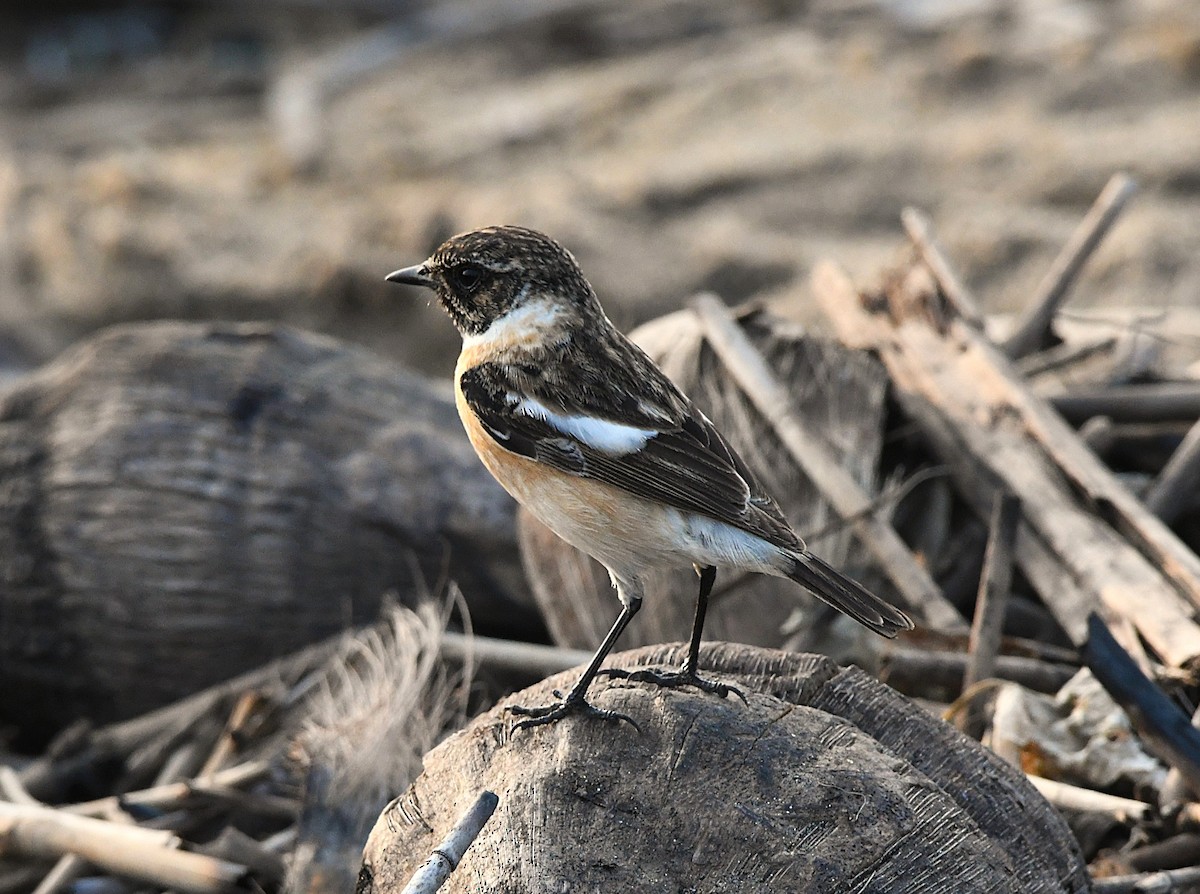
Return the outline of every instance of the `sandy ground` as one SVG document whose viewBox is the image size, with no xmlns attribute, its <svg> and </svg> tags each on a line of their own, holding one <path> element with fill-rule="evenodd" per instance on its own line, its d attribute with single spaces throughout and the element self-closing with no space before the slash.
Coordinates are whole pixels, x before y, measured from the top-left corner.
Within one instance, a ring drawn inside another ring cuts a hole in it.
<svg viewBox="0 0 1200 894">
<path fill-rule="evenodd" d="M 270 7 L 242 13 L 225 4 L 178 10 L 166 35 L 139 56 L 115 54 L 47 77 L 33 51 L 74 26 L 78 13 L 18 20 L 7 29 L 0 78 L 0 312 L 9 364 L 36 361 L 88 330 L 116 320 L 164 317 L 276 318 L 348 337 L 435 374 L 451 369 L 456 339 L 437 311 L 380 282 L 386 271 L 422 258 L 443 236 L 479 225 L 512 221 L 547 230 L 574 250 L 615 319 L 626 327 L 677 306 L 698 289 L 714 289 L 730 302 L 760 297 L 811 320 L 805 280 L 813 262 L 828 256 L 869 277 L 904 245 L 899 212 L 910 203 L 927 210 L 964 277 L 990 312 L 1019 307 L 1110 174 L 1127 170 L 1142 190 L 1085 273 L 1071 308 L 1200 306 L 1200 5 L 1162 0 L 878 0 L 745 3 L 603 0 L 494 27 L 475 37 L 423 41 L 331 97 L 321 110 L 317 163 L 298 171 L 268 110 L 280 80 L 386 23 L 379 16 Z"/>
</svg>

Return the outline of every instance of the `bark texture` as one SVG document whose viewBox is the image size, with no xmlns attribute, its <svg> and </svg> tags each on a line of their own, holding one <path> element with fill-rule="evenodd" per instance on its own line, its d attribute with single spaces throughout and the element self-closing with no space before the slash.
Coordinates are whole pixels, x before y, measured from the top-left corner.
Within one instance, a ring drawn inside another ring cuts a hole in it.
<svg viewBox="0 0 1200 894">
<path fill-rule="evenodd" d="M 515 557 L 514 506 L 478 462 L 463 435 L 447 391 L 361 350 L 296 330 L 263 326 L 162 324 L 115 327 L 80 345 L 15 386 L 0 402 L 0 713 L 0 720 L 32 731 L 83 716 L 105 721 L 142 712 L 374 616 L 389 590 L 408 601 L 425 581 L 435 588 L 447 574 L 462 585 L 479 627 L 510 631 L 534 614 L 517 600 L 524 586 Z"/>
<path fill-rule="evenodd" d="M 1000 759 L 855 668 L 841 668 L 827 658 L 716 643 L 701 653 L 705 671 L 743 688 L 748 704 L 696 692 L 601 680 L 591 693 L 598 706 L 628 713 L 642 730 L 581 717 L 510 735 L 511 719 L 496 708 L 426 756 L 424 775 L 380 817 L 364 852 L 359 894 L 395 893 L 484 788 L 500 795 L 499 807 L 444 888 L 445 892 L 690 891 L 910 894 L 1055 894 L 1090 891 L 1087 872 L 1071 835 L 1059 816 L 1024 779 Z M 614 660 L 620 666 L 680 663 L 683 647 L 667 645 L 624 653 Z M 573 681 L 570 671 L 513 696 L 506 703 L 539 704 Z"/>
</svg>

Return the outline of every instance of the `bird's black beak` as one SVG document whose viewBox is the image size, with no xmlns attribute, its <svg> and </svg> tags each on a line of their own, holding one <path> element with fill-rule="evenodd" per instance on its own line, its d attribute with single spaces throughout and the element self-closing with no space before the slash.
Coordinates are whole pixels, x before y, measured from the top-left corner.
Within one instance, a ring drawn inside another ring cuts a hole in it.
<svg viewBox="0 0 1200 894">
<path fill-rule="evenodd" d="M 396 283 L 431 288 L 435 286 L 434 280 L 430 278 L 424 265 L 420 264 L 394 271 L 385 277 L 385 281 Z"/>
</svg>

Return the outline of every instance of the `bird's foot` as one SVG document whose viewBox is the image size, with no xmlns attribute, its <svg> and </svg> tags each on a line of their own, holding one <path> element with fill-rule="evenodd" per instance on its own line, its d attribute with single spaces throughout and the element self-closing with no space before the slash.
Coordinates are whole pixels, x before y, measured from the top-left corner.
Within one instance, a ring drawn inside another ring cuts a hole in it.
<svg viewBox="0 0 1200 894">
<path fill-rule="evenodd" d="M 668 688 L 677 688 L 690 686 L 723 698 L 733 694 L 745 704 L 746 700 L 744 694 L 737 687 L 700 677 L 695 670 L 686 666 L 678 672 L 668 672 L 645 669 L 632 671 L 615 668 L 601 669 L 597 674 L 619 679 L 647 683 Z"/>
<path fill-rule="evenodd" d="M 627 721 L 640 735 L 641 730 L 637 723 L 629 716 L 619 712 L 598 708 L 587 701 L 581 696 L 568 696 L 556 704 L 540 706 L 509 706 L 508 710 L 511 714 L 528 718 L 514 724 L 512 728 L 513 733 L 523 729 L 549 724 L 574 714 L 615 722 Z M 560 693 L 556 691 L 554 695 L 562 697 Z"/>
</svg>

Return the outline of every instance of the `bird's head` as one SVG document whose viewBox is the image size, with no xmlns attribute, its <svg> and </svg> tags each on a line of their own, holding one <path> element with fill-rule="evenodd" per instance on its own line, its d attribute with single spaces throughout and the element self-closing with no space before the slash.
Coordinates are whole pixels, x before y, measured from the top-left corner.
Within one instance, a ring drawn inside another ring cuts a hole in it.
<svg viewBox="0 0 1200 894">
<path fill-rule="evenodd" d="M 423 263 L 388 274 L 387 281 L 430 288 L 463 336 L 482 336 L 495 321 L 526 309 L 547 313 L 579 317 L 601 312 L 595 295 L 572 255 L 556 241 L 537 231 L 514 226 L 496 226 L 472 231 L 449 238 Z"/>
</svg>

